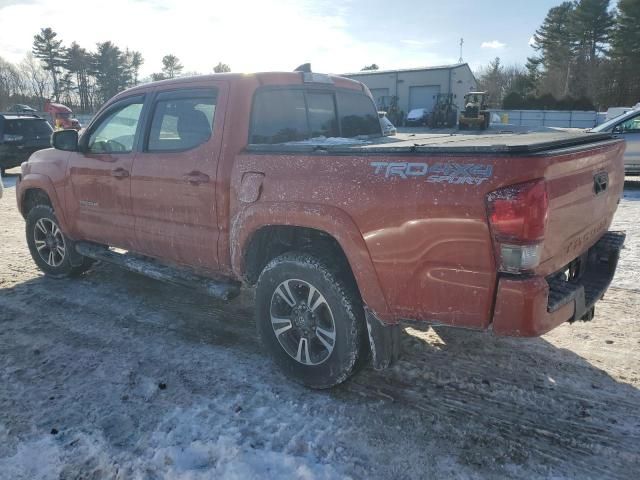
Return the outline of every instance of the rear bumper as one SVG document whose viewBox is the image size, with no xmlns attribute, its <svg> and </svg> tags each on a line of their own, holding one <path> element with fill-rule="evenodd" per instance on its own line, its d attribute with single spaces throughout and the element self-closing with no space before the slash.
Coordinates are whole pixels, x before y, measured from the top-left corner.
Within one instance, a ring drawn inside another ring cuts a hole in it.
<svg viewBox="0 0 640 480">
<path fill-rule="evenodd" d="M 493 330 L 497 335 L 528 337 L 541 335 L 565 322 L 591 318 L 595 303 L 602 298 L 615 274 L 620 251 L 624 242 L 625 234 L 620 232 L 608 232 L 590 249 L 579 260 L 579 276 L 568 282 L 560 272 L 546 278 L 538 276 L 522 278 L 512 276 L 500 278 L 498 285 L 493 321 Z"/>
</svg>

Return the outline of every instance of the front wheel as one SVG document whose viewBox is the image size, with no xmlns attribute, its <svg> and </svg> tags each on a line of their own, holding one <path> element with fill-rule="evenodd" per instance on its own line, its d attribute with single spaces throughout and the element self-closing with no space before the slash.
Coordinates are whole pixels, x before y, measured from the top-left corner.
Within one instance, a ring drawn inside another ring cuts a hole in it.
<svg viewBox="0 0 640 480">
<path fill-rule="evenodd" d="M 342 382 L 354 373 L 366 355 L 366 334 L 363 307 L 355 286 L 348 276 L 334 272 L 324 263 L 312 255 L 301 253 L 287 253 L 276 258 L 267 265 L 259 277 L 256 293 L 256 320 L 258 333 L 263 344 L 280 368 L 293 380 L 312 388 L 329 388 Z"/>
<path fill-rule="evenodd" d="M 52 208 L 45 205 L 38 205 L 29 211 L 26 221 L 26 237 L 28 246 L 33 259 L 39 268 L 46 274 L 55 278 L 62 278 L 79 274 L 87 270 L 92 264 L 91 260 L 80 256 L 73 251 L 74 245 L 72 241 L 65 236 L 59 226 L 58 221 Z"/>
</svg>

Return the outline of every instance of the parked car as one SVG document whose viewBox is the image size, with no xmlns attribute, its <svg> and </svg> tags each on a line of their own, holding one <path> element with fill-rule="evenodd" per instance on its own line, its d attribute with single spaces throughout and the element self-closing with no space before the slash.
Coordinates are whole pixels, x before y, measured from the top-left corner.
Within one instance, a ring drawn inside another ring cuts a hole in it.
<svg viewBox="0 0 640 480">
<path fill-rule="evenodd" d="M 426 108 L 420 108 L 411 110 L 408 114 L 405 122 L 406 126 L 423 126 L 427 125 L 428 120 L 429 116 L 429 113 Z"/>
<path fill-rule="evenodd" d="M 33 108 L 27 105 L 23 104 L 15 104 L 10 107 L 8 111 L 10 112 L 19 113 L 37 113 L 37 111 Z"/>
<path fill-rule="evenodd" d="M 315 388 L 327 388 L 342 382 L 370 359 L 375 368 L 386 368 L 399 353 L 400 319 L 410 319 L 521 337 L 540 335 L 567 321 L 589 320 L 613 277 L 624 234 L 608 231 L 624 186 L 623 141 L 601 133 L 501 134 L 500 141 L 417 134 L 408 139 L 383 137 L 374 101 L 361 82 L 334 76 L 298 72 L 292 73 L 228 74 L 176 79 L 134 87 L 109 100 L 81 135 L 73 129 L 53 133 L 53 148 L 37 152 L 24 164 L 16 188 L 18 208 L 26 220 L 26 242 L 36 265 L 54 278 L 82 274 L 97 260 L 113 263 L 151 277 L 183 285 L 221 299 L 234 298 L 241 284 L 255 288 L 256 325 L 263 345 L 289 378 Z"/>
<path fill-rule="evenodd" d="M 620 135 L 626 141 L 626 150 L 624 156 L 624 163 L 625 173 L 629 175 L 640 175 L 640 109 L 636 109 L 616 117 L 590 130 L 592 132 L 607 132 Z"/>
<path fill-rule="evenodd" d="M 378 114 L 382 130 L 384 136 L 393 136 L 397 134 L 397 130 L 391 121 L 387 118 L 387 114 L 383 111 L 379 111 Z"/>
<path fill-rule="evenodd" d="M 50 140 L 52 129 L 48 122 L 35 114 L 25 113 L 11 113 L 0 113 L 0 173 L 4 175 L 6 169 L 12 168 L 18 166 L 23 162 L 27 160 L 31 154 L 38 150 L 50 147 Z"/>
</svg>

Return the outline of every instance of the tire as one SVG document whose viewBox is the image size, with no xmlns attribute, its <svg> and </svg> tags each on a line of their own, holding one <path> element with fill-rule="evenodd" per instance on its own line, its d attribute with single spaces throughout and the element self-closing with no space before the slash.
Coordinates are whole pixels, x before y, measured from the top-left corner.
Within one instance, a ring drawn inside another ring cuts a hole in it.
<svg viewBox="0 0 640 480">
<path fill-rule="evenodd" d="M 53 209 L 49 206 L 39 205 L 32 208 L 27 215 L 26 224 L 26 239 L 32 257 L 37 266 L 47 275 L 54 278 L 63 278 L 78 275 L 89 269 L 93 261 L 76 253 L 74 249 L 74 242 L 64 235 L 61 230 Z"/>
<path fill-rule="evenodd" d="M 310 388 L 321 389 L 329 388 L 341 383 L 351 376 L 364 361 L 368 353 L 364 311 L 357 288 L 347 275 L 331 270 L 326 263 L 309 254 L 290 252 L 277 257 L 266 266 L 259 277 L 256 290 L 256 323 L 260 340 L 275 362 L 289 378 Z"/>
</svg>

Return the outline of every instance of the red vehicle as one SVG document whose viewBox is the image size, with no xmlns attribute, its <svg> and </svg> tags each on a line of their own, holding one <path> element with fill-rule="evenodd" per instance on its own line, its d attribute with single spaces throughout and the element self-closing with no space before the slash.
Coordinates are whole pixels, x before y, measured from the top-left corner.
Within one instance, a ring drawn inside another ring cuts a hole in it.
<svg viewBox="0 0 640 480">
<path fill-rule="evenodd" d="M 54 148 L 34 153 L 24 165 L 16 191 L 19 208 L 26 220 L 27 241 L 35 262 L 48 276 L 63 277 L 83 272 L 98 258 L 153 277 L 187 285 L 223 299 L 236 295 L 241 283 L 256 287 L 256 321 L 264 345 L 289 377 L 312 387 L 323 388 L 342 382 L 370 357 L 377 368 L 386 367 L 398 353 L 399 320 L 410 319 L 524 337 L 540 335 L 567 321 L 589 320 L 613 277 L 624 234 L 608 231 L 623 189 L 623 141 L 601 134 L 577 133 L 383 137 L 374 102 L 364 84 L 344 78 L 300 72 L 214 75 L 153 83 L 127 90 L 108 102 L 81 135 L 69 130 L 53 133 Z"/>
<path fill-rule="evenodd" d="M 71 109 L 63 104 L 53 103 L 47 101 L 44 106 L 44 111 L 50 114 L 53 127 L 55 130 L 68 129 L 80 130 L 81 128 L 80 122 L 75 118 L 73 118 L 73 113 Z"/>
</svg>

